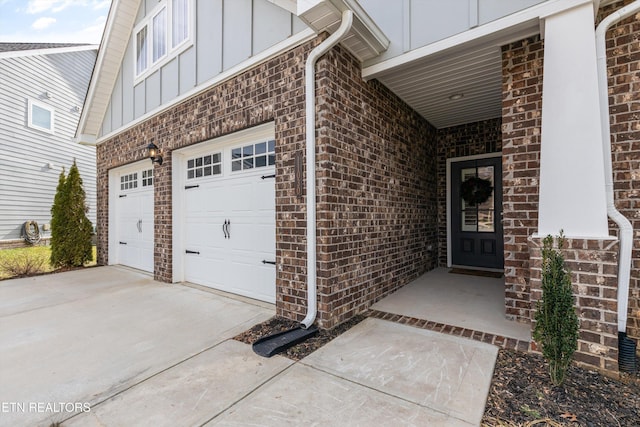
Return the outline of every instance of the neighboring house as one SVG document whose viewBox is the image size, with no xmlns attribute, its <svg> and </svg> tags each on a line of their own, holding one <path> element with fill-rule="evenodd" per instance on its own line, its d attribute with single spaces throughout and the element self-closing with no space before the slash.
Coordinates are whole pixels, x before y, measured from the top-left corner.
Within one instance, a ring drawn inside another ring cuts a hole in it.
<svg viewBox="0 0 640 427">
<path fill-rule="evenodd" d="M 531 323 L 540 294 L 540 238 L 563 230 L 571 244 L 566 252 L 573 274 L 581 323 L 579 361 L 602 369 L 617 370 L 618 329 L 640 338 L 639 291 L 640 245 L 635 241 L 619 245 L 617 228 L 607 221 L 606 171 L 600 111 L 607 111 L 599 102 L 595 24 L 627 2 L 578 0 L 461 1 L 313 0 L 119 0 L 112 7 L 77 134 L 79 140 L 98 145 L 98 261 L 102 264 L 124 264 L 151 272 L 164 282 L 191 282 L 275 303 L 277 315 L 312 322 L 317 307 L 317 324 L 328 329 L 369 308 L 376 301 L 433 268 L 450 266 L 505 271 L 505 316 L 518 322 Z M 640 55 L 636 18 L 632 15 L 607 33 L 615 202 L 639 233 L 638 204 L 638 59 Z M 305 62 L 315 47 L 325 45 L 329 33 L 340 40 L 315 65 L 315 95 L 306 106 Z M 628 243 L 634 243 L 630 298 L 623 294 L 618 304 L 618 250 Z M 468 203 L 473 180 L 493 186 L 486 200 Z M 152 163 L 146 150 L 149 144 L 159 147 L 164 163 Z"/>
<path fill-rule="evenodd" d="M 73 44 L 49 43 L 4 43 L 0 44 L 0 153 L 0 248 L 24 245 L 23 226 L 26 221 L 37 221 L 41 235 L 45 239 L 50 236 L 49 226 L 51 215 L 50 211 L 61 171 L 69 169 L 75 159 L 79 169 L 87 196 L 88 216 L 95 225 L 96 215 L 95 170 L 95 147 L 78 145 L 73 140 L 97 54 L 97 46 Z"/>
</svg>

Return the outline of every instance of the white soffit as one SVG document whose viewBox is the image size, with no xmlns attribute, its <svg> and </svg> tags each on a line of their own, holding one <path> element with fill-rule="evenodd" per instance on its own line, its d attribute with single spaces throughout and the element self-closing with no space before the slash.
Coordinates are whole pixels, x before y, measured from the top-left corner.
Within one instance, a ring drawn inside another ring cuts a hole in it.
<svg viewBox="0 0 640 427">
<path fill-rule="evenodd" d="M 347 10 L 353 11 L 354 17 L 352 28 L 347 35 L 340 43 L 362 62 L 377 56 L 389 47 L 389 40 L 359 4 L 356 0 L 298 0 L 297 5 L 297 14 L 308 26 L 318 33 L 325 31 L 332 33 L 338 28 L 341 22 L 343 12 Z"/>
<path fill-rule="evenodd" d="M 501 46 L 537 34 L 539 30 L 538 20 L 533 20 L 502 32 L 497 32 L 477 40 L 445 49 L 375 74 L 367 74 L 364 69 L 365 78 L 376 78 L 402 99 L 438 129 L 500 117 L 502 113 L 502 59 Z M 458 99 L 450 99 L 457 95 L 463 95 Z"/>
<path fill-rule="evenodd" d="M 95 137 L 98 133 L 104 117 L 120 68 L 135 21 L 141 0 L 114 0 L 108 15 L 106 26 L 100 46 L 96 62 L 76 134 L 81 140 L 80 142 L 93 142 L 91 136 Z"/>
<path fill-rule="evenodd" d="M 591 0 L 550 0 L 500 19 L 433 43 L 379 63 L 363 65 L 363 78 L 368 79 L 377 79 L 402 99 L 438 129 L 499 117 L 502 115 L 502 63 L 501 46 L 541 33 L 545 17 L 577 6 Z M 458 99 L 450 99 L 457 95 L 463 95 Z"/>
</svg>

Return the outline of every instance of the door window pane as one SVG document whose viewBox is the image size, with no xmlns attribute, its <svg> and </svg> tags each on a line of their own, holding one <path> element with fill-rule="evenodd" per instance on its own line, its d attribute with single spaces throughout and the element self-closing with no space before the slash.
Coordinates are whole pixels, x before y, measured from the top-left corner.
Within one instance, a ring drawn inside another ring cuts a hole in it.
<svg viewBox="0 0 640 427">
<path fill-rule="evenodd" d="M 471 211 L 463 211 L 461 216 L 462 220 L 462 231 L 471 232 L 476 232 L 478 229 L 477 218 L 477 214 L 474 209 Z"/>
<path fill-rule="evenodd" d="M 478 232 L 495 232 L 494 221 L 494 210 L 478 210 Z"/>
<path fill-rule="evenodd" d="M 461 224 L 461 230 L 467 232 L 484 232 L 491 233 L 495 232 L 495 226 L 494 193 L 493 190 L 487 200 L 477 205 L 466 202 L 460 194 Z M 461 170 L 461 182 L 463 183 L 467 180 L 474 177 L 490 181 L 492 187 L 494 186 L 495 172 L 493 166 L 483 166 L 475 168 L 466 168 Z"/>
</svg>

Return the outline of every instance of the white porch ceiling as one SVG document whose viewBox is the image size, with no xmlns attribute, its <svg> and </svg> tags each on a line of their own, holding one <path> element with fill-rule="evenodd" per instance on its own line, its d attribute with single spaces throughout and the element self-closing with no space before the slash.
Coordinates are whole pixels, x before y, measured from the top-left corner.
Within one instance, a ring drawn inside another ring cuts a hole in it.
<svg viewBox="0 0 640 427">
<path fill-rule="evenodd" d="M 439 60 L 419 61 L 394 72 L 379 76 L 379 80 L 437 128 L 442 128 L 494 118 L 501 116 L 502 84 L 501 48 L 494 45 L 443 58 Z M 450 99 L 455 95 L 462 95 L 461 99 Z"/>
<path fill-rule="evenodd" d="M 414 50 L 385 61 L 376 63 L 365 62 L 363 66 L 363 78 L 368 79 L 376 78 L 386 86 L 437 128 L 443 128 L 500 117 L 502 113 L 502 46 L 541 33 L 541 14 L 556 3 L 543 4 L 539 7 L 534 7 Z M 463 95 L 458 99 L 450 99 L 455 95 Z"/>
</svg>

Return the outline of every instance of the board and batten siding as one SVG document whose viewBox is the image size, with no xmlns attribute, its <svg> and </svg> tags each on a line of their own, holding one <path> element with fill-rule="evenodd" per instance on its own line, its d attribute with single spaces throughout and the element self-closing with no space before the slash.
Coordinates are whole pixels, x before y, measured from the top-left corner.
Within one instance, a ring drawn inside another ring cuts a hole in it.
<svg viewBox="0 0 640 427">
<path fill-rule="evenodd" d="M 144 115 L 169 102 L 257 54 L 306 29 L 306 25 L 295 15 L 265 0 L 194 0 L 195 14 L 195 27 L 193 33 L 193 45 L 164 63 L 154 72 L 137 83 L 134 77 L 134 57 L 135 35 L 131 34 L 119 73 L 102 124 L 99 136 L 103 136 L 115 131 Z M 142 0 L 134 28 L 158 5 L 157 0 Z"/>
<path fill-rule="evenodd" d="M 3 241 L 21 239 L 22 224 L 28 220 L 35 220 L 41 225 L 50 223 L 50 211 L 60 173 L 64 167 L 67 173 L 75 158 L 79 169 L 87 196 L 88 217 L 95 225 L 96 211 L 95 148 L 79 145 L 73 139 L 96 57 L 96 49 L 61 53 L 0 58 L 0 80 L 2 87 L 0 94 L 0 246 Z M 28 99 L 40 102 L 54 108 L 54 134 L 28 127 Z"/>
<path fill-rule="evenodd" d="M 364 66 L 369 66 L 392 58 L 405 53 L 490 22 L 543 2 L 547 0 L 412 0 L 357 0 L 389 39 L 390 43 L 389 49 L 378 56 L 366 62 Z"/>
</svg>

